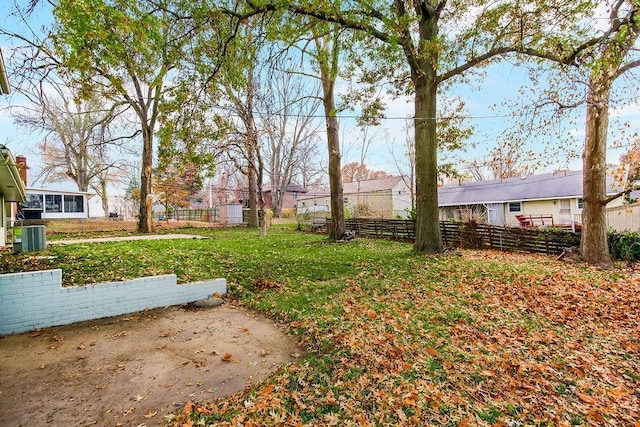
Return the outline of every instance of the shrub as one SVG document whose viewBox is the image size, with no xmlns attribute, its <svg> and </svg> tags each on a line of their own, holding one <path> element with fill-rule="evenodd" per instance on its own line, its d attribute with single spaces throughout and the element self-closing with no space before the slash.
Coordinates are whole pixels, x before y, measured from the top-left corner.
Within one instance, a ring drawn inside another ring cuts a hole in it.
<svg viewBox="0 0 640 427">
<path fill-rule="evenodd" d="M 286 219 L 294 218 L 295 216 L 295 209 L 293 208 L 283 208 L 281 211 L 281 218 L 288 218 Z"/>
<path fill-rule="evenodd" d="M 625 231 L 621 232 L 610 230 L 608 234 L 608 243 L 611 256 L 615 259 L 631 262 L 640 260 L 640 233 L 633 231 Z"/>
</svg>

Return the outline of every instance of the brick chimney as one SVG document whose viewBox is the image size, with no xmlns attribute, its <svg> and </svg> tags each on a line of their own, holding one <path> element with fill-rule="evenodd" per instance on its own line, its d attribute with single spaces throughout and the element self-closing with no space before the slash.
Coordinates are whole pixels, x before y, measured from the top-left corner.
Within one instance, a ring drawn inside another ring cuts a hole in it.
<svg viewBox="0 0 640 427">
<path fill-rule="evenodd" d="M 15 159 L 18 168 L 19 174 L 25 186 L 27 186 L 27 169 L 28 169 L 26 156 L 21 155 L 17 155 Z"/>
</svg>

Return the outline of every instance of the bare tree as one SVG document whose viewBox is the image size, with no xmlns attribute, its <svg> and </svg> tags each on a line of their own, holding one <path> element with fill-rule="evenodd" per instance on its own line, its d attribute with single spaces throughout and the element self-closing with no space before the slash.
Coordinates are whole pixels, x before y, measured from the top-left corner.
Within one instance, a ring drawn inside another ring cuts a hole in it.
<svg viewBox="0 0 640 427">
<path fill-rule="evenodd" d="M 108 183 L 116 180 L 114 173 L 124 163 L 116 156 L 123 153 L 123 143 L 132 136 L 114 135 L 114 122 L 119 112 L 115 105 L 97 97 L 80 100 L 71 87 L 67 86 L 51 74 L 41 75 L 42 81 L 25 81 L 19 89 L 20 93 L 28 98 L 31 103 L 19 109 L 15 109 L 13 115 L 16 122 L 33 130 L 45 132 L 43 140 L 38 146 L 44 161 L 44 166 L 37 180 L 41 179 L 46 183 L 72 180 L 80 191 L 87 192 L 90 188 L 100 196 L 105 216 L 109 212 L 107 188 Z"/>
<path fill-rule="evenodd" d="M 273 200 L 274 216 L 279 218 L 282 207 L 283 197 L 294 176 L 295 171 L 304 153 L 301 147 L 306 144 L 310 145 L 318 143 L 319 126 L 316 116 L 320 107 L 320 103 L 317 85 L 310 88 L 307 79 L 286 70 L 272 68 L 269 85 L 264 85 L 260 95 L 260 101 L 257 106 L 260 113 L 261 138 L 265 139 L 263 156 L 267 161 L 266 168 L 269 178 Z"/>
</svg>

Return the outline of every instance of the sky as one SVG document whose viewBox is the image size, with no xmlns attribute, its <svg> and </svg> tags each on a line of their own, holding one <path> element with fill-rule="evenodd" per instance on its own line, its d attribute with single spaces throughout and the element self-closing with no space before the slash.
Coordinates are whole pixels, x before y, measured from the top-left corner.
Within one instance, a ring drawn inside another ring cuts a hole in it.
<svg viewBox="0 0 640 427">
<path fill-rule="evenodd" d="M 464 172 L 463 160 L 482 159 L 509 132 L 523 125 L 508 115 L 511 110 L 500 107 L 505 101 L 518 103 L 520 89 L 524 86 L 535 92 L 540 89 L 532 86 L 524 69 L 514 66 L 507 62 L 501 62 L 486 69 L 484 79 L 472 80 L 472 84 L 458 84 L 440 98 L 442 106 L 450 99 L 458 96 L 466 102 L 467 107 L 465 123 L 473 126 L 474 132 L 463 151 L 447 154 L 447 160 L 457 162 L 458 169 Z M 366 136 L 355 124 L 353 113 L 344 112 L 340 120 L 343 164 L 355 161 L 359 162 L 364 155 L 365 164 L 372 170 L 384 170 L 392 174 L 398 174 L 396 159 L 403 161 L 405 134 L 404 127 L 413 115 L 413 98 L 386 98 L 386 118 L 381 121 L 381 126 L 366 128 Z M 566 141 L 561 141 L 553 134 L 560 134 L 571 137 L 573 146 L 580 151 L 584 136 L 584 108 L 579 108 L 561 122 L 553 125 L 558 127 L 549 135 L 530 134 L 526 139 L 527 150 L 532 150 L 531 161 L 544 160 L 544 166 L 536 168 L 536 173 L 545 173 L 561 168 L 580 170 L 582 162 L 579 157 L 567 158 L 564 154 L 567 148 Z M 31 177 L 37 177 L 41 163 L 36 146 L 42 139 L 42 135 L 14 124 L 10 107 L 25 102 L 15 93 L 0 100 L 0 143 L 7 145 L 13 153 L 26 155 L 29 160 Z M 632 132 L 640 130 L 640 106 L 637 87 L 621 79 L 622 94 L 628 98 L 626 102 L 612 110 L 612 122 L 610 126 L 610 145 L 614 145 L 619 139 L 619 129 L 615 119 Z M 21 33 L 27 30 L 15 14 L 11 14 L 12 8 L 5 8 L 0 14 L 0 27 Z M 43 24 L 52 20 L 48 2 L 41 2 L 30 21 L 36 30 Z M 608 163 L 616 164 L 621 154 L 627 149 L 623 147 L 608 149 Z M 11 44 L 17 42 L 0 36 L 0 43 L 7 63 Z M 72 190 L 74 184 L 55 184 L 50 187 Z M 631 89 L 623 89 L 626 83 Z M 363 145 L 365 138 L 369 143 Z M 92 211 L 100 208 L 93 206 Z M 323 141 L 321 149 L 326 146 Z"/>
</svg>

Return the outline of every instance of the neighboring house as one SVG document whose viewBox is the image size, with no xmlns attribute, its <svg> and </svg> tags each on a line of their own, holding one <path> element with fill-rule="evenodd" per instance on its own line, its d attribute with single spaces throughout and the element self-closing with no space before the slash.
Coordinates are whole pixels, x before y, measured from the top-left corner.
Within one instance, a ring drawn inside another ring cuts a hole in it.
<svg viewBox="0 0 640 427">
<path fill-rule="evenodd" d="M 298 199 L 304 196 L 308 191 L 303 187 L 297 184 L 289 184 L 283 196 L 282 205 L 282 209 L 296 209 Z M 273 208 L 274 202 L 273 198 L 274 189 L 267 189 L 263 191 L 263 195 L 265 203 L 266 208 Z"/>
<path fill-rule="evenodd" d="M 355 217 L 398 218 L 407 218 L 412 206 L 410 189 L 401 176 L 371 180 L 366 180 L 343 184 L 343 195 L 345 206 L 345 210 Z M 298 212 L 309 212 L 330 211 L 330 192 L 315 192 L 298 198 L 297 207 Z"/>
<path fill-rule="evenodd" d="M 89 217 L 88 199 L 93 195 L 87 192 L 56 190 L 26 187 L 26 198 L 24 202 L 20 203 L 20 209 L 25 219 L 85 219 Z"/>
<path fill-rule="evenodd" d="M 555 173 L 490 181 L 473 182 L 444 186 L 438 189 L 441 220 L 455 219 L 462 220 L 472 217 L 483 222 L 496 225 L 523 226 L 559 226 L 573 229 L 581 226 L 582 220 L 581 216 L 583 207 L 582 190 L 583 180 L 582 171 L 561 171 Z M 620 191 L 610 178 L 607 187 L 614 193 Z M 624 201 L 620 198 L 610 203 L 607 207 L 620 206 Z"/>
<path fill-rule="evenodd" d="M 21 202 L 25 200 L 26 196 L 26 191 L 17 166 L 16 162 L 11 153 L 5 146 L 0 144 L 0 246 L 6 246 L 7 227 L 11 226 L 11 214 L 12 210 L 11 206 L 13 202 Z"/>
</svg>

